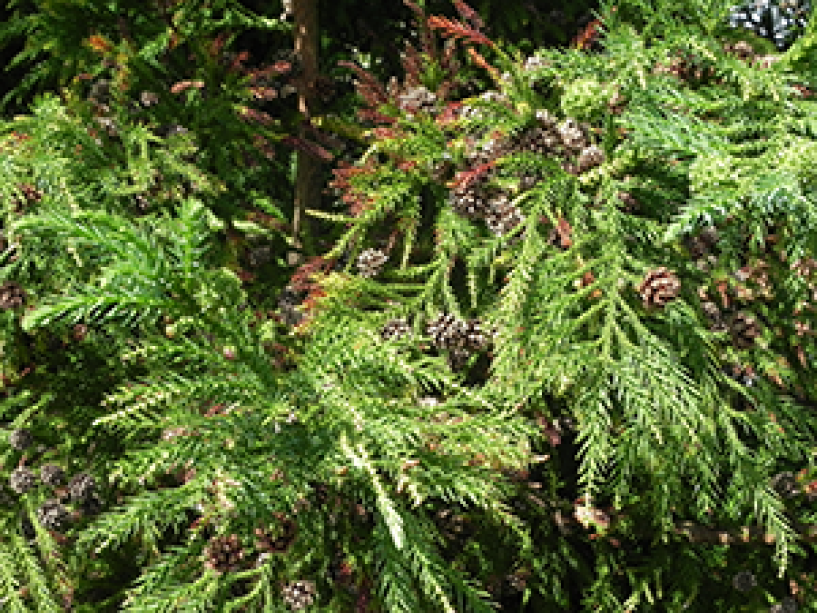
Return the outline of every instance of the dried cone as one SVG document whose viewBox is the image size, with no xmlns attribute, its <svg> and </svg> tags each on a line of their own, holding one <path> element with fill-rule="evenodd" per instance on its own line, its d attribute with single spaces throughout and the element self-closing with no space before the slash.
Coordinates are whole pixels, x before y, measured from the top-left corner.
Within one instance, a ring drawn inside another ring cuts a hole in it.
<svg viewBox="0 0 817 613">
<path fill-rule="evenodd" d="M 95 493 L 95 482 L 94 477 L 86 473 L 81 473 L 74 476 L 70 481 L 68 485 L 68 490 L 70 494 L 72 501 L 77 502 L 83 502 L 90 498 Z"/>
<path fill-rule="evenodd" d="M 713 226 L 706 226 L 698 234 L 691 236 L 686 240 L 686 244 L 691 256 L 696 259 L 701 257 L 710 253 L 719 240 L 719 231 Z"/>
<path fill-rule="evenodd" d="M 405 337 L 409 335 L 411 330 L 408 322 L 404 319 L 393 319 L 386 323 L 384 327 L 381 330 L 381 338 L 386 341 L 391 340 L 397 340 Z"/>
<path fill-rule="evenodd" d="M 523 133 L 514 140 L 513 149 L 517 151 L 524 151 L 544 156 L 556 153 L 562 146 L 562 142 L 558 133 L 551 129 L 539 127 L 535 127 Z"/>
<path fill-rule="evenodd" d="M 51 464 L 45 464 L 40 469 L 40 478 L 43 483 L 51 487 L 58 487 L 64 483 L 65 477 L 64 470 L 59 466 Z"/>
<path fill-rule="evenodd" d="M 314 582 L 306 580 L 298 580 L 285 584 L 282 589 L 282 596 L 286 604 L 293 610 L 298 611 L 306 608 L 314 603 L 317 590 Z"/>
<path fill-rule="evenodd" d="M 673 272 L 664 267 L 660 267 L 648 272 L 645 278 L 638 287 L 638 291 L 646 307 L 662 307 L 679 295 L 680 289 L 680 282 Z"/>
<path fill-rule="evenodd" d="M 245 553 L 241 546 L 240 540 L 236 534 L 211 538 L 204 550 L 205 558 L 205 567 L 214 571 L 219 574 L 236 571 L 240 569 Z"/>
<path fill-rule="evenodd" d="M 33 472 L 27 468 L 22 467 L 14 470 L 9 477 L 9 487 L 15 492 L 22 495 L 35 486 L 35 476 Z"/>
<path fill-rule="evenodd" d="M 795 474 L 789 471 L 784 471 L 773 476 L 770 483 L 772 489 L 784 498 L 791 498 L 797 495 L 799 491 Z"/>
<path fill-rule="evenodd" d="M 434 113 L 437 100 L 436 95 L 423 86 L 418 86 L 409 89 L 404 93 L 397 96 L 397 102 L 400 108 L 410 114 L 418 112 L 423 112 Z"/>
<path fill-rule="evenodd" d="M 471 352 L 465 348 L 455 347 L 449 351 L 447 358 L 448 364 L 452 371 L 460 371 L 466 366 L 471 356 Z"/>
<path fill-rule="evenodd" d="M 580 151 L 587 146 L 587 142 L 584 132 L 579 124 L 573 119 L 568 118 L 558 126 L 557 133 L 563 145 L 568 149 L 576 151 Z"/>
<path fill-rule="evenodd" d="M 22 451 L 28 448 L 33 442 L 33 437 L 31 433 L 28 429 L 21 428 L 13 430 L 9 437 L 9 443 L 12 448 L 18 451 Z"/>
<path fill-rule="evenodd" d="M 471 536 L 473 532 L 473 526 L 470 518 L 452 508 L 445 508 L 437 512 L 435 522 L 439 528 L 444 537 L 449 540 L 464 540 Z"/>
<path fill-rule="evenodd" d="M 557 124 L 557 118 L 553 115 L 546 109 L 540 109 L 535 112 L 535 117 L 538 123 L 546 128 L 551 129 L 555 128 Z"/>
<path fill-rule="evenodd" d="M 576 164 L 580 172 L 585 172 L 601 164 L 605 161 L 605 155 L 603 151 L 595 145 L 591 145 L 582 149 L 582 150 L 577 159 Z"/>
<path fill-rule="evenodd" d="M 14 200 L 14 208 L 15 212 L 21 212 L 25 209 L 26 205 L 36 203 L 41 201 L 44 193 L 42 192 L 30 184 L 18 184 L 17 186 L 25 200 L 21 202 L 18 198 Z"/>
<path fill-rule="evenodd" d="M 751 45 L 745 41 L 737 41 L 734 43 L 725 43 L 723 46 L 724 51 L 729 54 L 736 56 L 738 59 L 751 62 L 757 55 Z"/>
<path fill-rule="evenodd" d="M 732 318 L 730 322 L 730 329 L 735 346 L 740 349 L 745 349 L 754 345 L 755 339 L 760 336 L 762 331 L 759 323 L 755 317 L 745 312 L 738 312 Z"/>
<path fill-rule="evenodd" d="M 102 500 L 96 495 L 93 495 L 82 502 L 80 509 L 83 516 L 98 515 L 102 510 L 103 506 Z"/>
<path fill-rule="evenodd" d="M 24 289 L 18 284 L 12 281 L 9 281 L 0 286 L 0 308 L 5 309 L 10 309 L 20 307 L 25 303 L 26 293 Z"/>
<path fill-rule="evenodd" d="M 709 324 L 709 330 L 713 332 L 724 332 L 728 330 L 728 326 L 724 319 L 720 309 L 714 301 L 706 300 L 701 303 L 701 307 L 706 317 Z"/>
<path fill-rule="evenodd" d="M 373 277 L 380 273 L 381 269 L 388 259 L 387 255 L 379 249 L 365 249 L 359 256 L 357 260 L 357 265 L 360 276 L 368 278 Z"/>
<path fill-rule="evenodd" d="M 733 576 L 732 581 L 733 587 L 737 590 L 743 592 L 749 591 L 757 585 L 757 580 L 753 573 L 745 570 L 739 572 Z"/>
<path fill-rule="evenodd" d="M 60 530 L 68 523 L 70 516 L 68 510 L 57 500 L 51 499 L 46 501 L 36 510 L 37 518 L 41 525 L 48 530 Z"/>
<path fill-rule="evenodd" d="M 427 325 L 427 332 L 431 338 L 434 345 L 439 349 L 447 349 L 460 348 L 464 346 L 466 342 L 468 330 L 468 324 L 464 321 L 451 314 L 442 313 Z"/>
<path fill-rule="evenodd" d="M 631 213 L 639 210 L 640 206 L 638 201 L 631 193 L 622 191 L 618 193 L 618 198 L 622 205 L 623 211 Z"/>
<path fill-rule="evenodd" d="M 798 606 L 797 602 L 793 597 L 787 597 L 778 603 L 776 603 L 769 608 L 769 613 L 796 613 L 798 610 Z"/>
<path fill-rule="evenodd" d="M 490 208 L 488 195 L 479 183 L 473 183 L 467 187 L 462 187 L 454 189 L 450 192 L 449 199 L 449 204 L 456 213 L 468 219 L 480 219 L 485 217 Z"/>
<path fill-rule="evenodd" d="M 259 551 L 273 553 L 285 553 L 295 541 L 297 534 L 297 526 L 294 521 L 285 517 L 282 513 L 274 513 L 278 525 L 267 529 L 255 528 L 255 534 L 257 538 L 255 545 Z"/>
<path fill-rule="evenodd" d="M 491 232 L 498 236 L 503 236 L 520 224 L 524 222 L 524 216 L 520 209 L 512 203 L 506 195 L 502 195 L 495 198 L 490 201 L 490 207 L 485 217 L 486 224 Z"/>
<path fill-rule="evenodd" d="M 466 324 L 466 329 L 465 348 L 470 351 L 475 352 L 481 351 L 487 347 L 490 341 L 490 336 L 486 333 L 478 319 L 470 319 Z"/>
</svg>

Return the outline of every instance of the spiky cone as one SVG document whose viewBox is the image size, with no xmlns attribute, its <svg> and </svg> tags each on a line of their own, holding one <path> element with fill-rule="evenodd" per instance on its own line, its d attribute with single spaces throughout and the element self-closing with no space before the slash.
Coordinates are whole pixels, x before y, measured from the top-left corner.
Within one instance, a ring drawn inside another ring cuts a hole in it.
<svg viewBox="0 0 817 613">
<path fill-rule="evenodd" d="M 745 302 L 751 302 L 757 299 L 763 299 L 767 300 L 773 298 L 773 287 L 769 275 L 770 266 L 766 261 L 761 260 L 752 264 L 744 266 L 735 272 L 734 276 L 739 282 L 735 288 L 736 298 Z"/>
<path fill-rule="evenodd" d="M 485 217 L 485 222 L 490 231 L 498 236 L 503 236 L 513 230 L 515 227 L 524 222 L 524 215 L 520 209 L 510 201 L 511 200 L 504 194 L 495 198 L 490 201 L 490 207 Z"/>
<path fill-rule="evenodd" d="M 713 332 L 723 332 L 728 331 L 728 326 L 719 308 L 716 303 L 705 299 L 701 304 L 702 311 L 703 311 L 709 325 L 709 330 Z"/>
<path fill-rule="evenodd" d="M 51 464 L 46 464 L 40 467 L 40 480 L 46 485 L 52 487 L 59 487 L 65 482 L 65 472 L 61 467 Z"/>
<path fill-rule="evenodd" d="M 89 499 L 95 492 L 96 485 L 93 476 L 86 473 L 79 473 L 72 478 L 68 484 L 68 492 L 73 502 L 83 502 Z"/>
<path fill-rule="evenodd" d="M 266 529 L 260 528 L 256 528 L 254 532 L 257 538 L 255 545 L 259 551 L 271 553 L 285 553 L 291 546 L 294 542 L 297 536 L 297 526 L 294 521 L 286 517 L 281 513 L 275 513 L 276 525 Z"/>
<path fill-rule="evenodd" d="M 706 226 L 698 233 L 689 237 L 686 241 L 686 245 L 692 257 L 697 259 L 710 253 L 712 249 L 720 239 L 719 231 L 713 226 Z"/>
<path fill-rule="evenodd" d="M 732 335 L 733 342 L 736 347 L 740 349 L 746 349 L 753 346 L 756 338 L 760 336 L 762 332 L 761 326 L 756 317 L 748 313 L 741 311 L 733 315 L 729 322 L 729 329 Z"/>
<path fill-rule="evenodd" d="M 37 518 L 41 525 L 48 530 L 58 531 L 64 528 L 70 519 L 70 514 L 66 508 L 56 499 L 48 499 L 36 511 Z"/>
<path fill-rule="evenodd" d="M 723 46 L 724 51 L 728 54 L 736 56 L 739 59 L 751 63 L 757 56 L 756 52 L 748 42 L 740 40 L 733 43 L 725 43 Z"/>
<path fill-rule="evenodd" d="M 735 589 L 742 592 L 748 591 L 754 588 L 757 584 L 757 580 L 754 574 L 749 571 L 745 570 L 739 572 L 732 577 L 732 584 Z"/>
<path fill-rule="evenodd" d="M 582 150 L 588 145 L 585 133 L 580 124 L 572 118 L 568 118 L 556 127 L 556 132 L 565 148 L 577 152 Z"/>
<path fill-rule="evenodd" d="M 0 309 L 10 309 L 20 307 L 25 303 L 26 297 L 26 292 L 20 285 L 12 281 L 8 281 L 1 286 L 0 287 Z"/>
<path fill-rule="evenodd" d="M 470 518 L 463 514 L 458 512 L 451 508 L 445 508 L 437 512 L 435 522 L 443 535 L 448 540 L 465 540 L 473 535 L 473 526 Z"/>
<path fill-rule="evenodd" d="M 409 335 L 411 331 L 411 329 L 406 319 L 393 319 L 386 323 L 381 330 L 381 338 L 385 341 L 394 340 L 398 340 Z"/>
<path fill-rule="evenodd" d="M 793 597 L 787 597 L 778 603 L 776 603 L 769 608 L 769 613 L 796 613 L 798 610 L 798 606 L 797 602 Z"/>
<path fill-rule="evenodd" d="M 24 198 L 27 204 L 40 202 L 43 197 L 43 192 L 39 190 L 31 184 L 20 184 L 16 187 L 18 187 Z"/>
<path fill-rule="evenodd" d="M 36 479 L 34 473 L 29 469 L 25 467 L 21 467 L 14 470 L 9 477 L 9 487 L 15 492 L 19 494 L 24 494 L 33 488 L 36 484 Z"/>
<path fill-rule="evenodd" d="M 749 387 L 753 386 L 757 378 L 757 375 L 751 365 L 744 366 L 739 364 L 734 364 L 731 369 L 731 373 L 727 368 L 728 375 L 734 380 L 744 386 Z"/>
<path fill-rule="evenodd" d="M 82 502 L 78 510 L 79 517 L 85 517 L 99 514 L 103 508 L 102 500 L 96 495 L 93 495 Z"/>
<path fill-rule="evenodd" d="M 464 347 L 467 338 L 468 326 L 466 322 L 458 318 L 454 314 L 441 313 L 438 317 L 431 321 L 427 326 L 426 330 L 436 348 L 441 349 L 447 349 L 460 348 Z"/>
<path fill-rule="evenodd" d="M 641 297 L 645 307 L 663 307 L 669 302 L 678 297 L 680 290 L 680 282 L 673 272 L 664 267 L 659 268 L 649 271 L 637 289 Z"/>
<path fill-rule="evenodd" d="M 602 149 L 595 145 L 589 145 L 581 150 L 576 160 L 576 166 L 579 172 L 585 172 L 602 164 L 605 160 L 605 155 Z"/>
<path fill-rule="evenodd" d="M 800 493 L 795 475 L 790 471 L 784 471 L 773 476 L 770 482 L 771 488 L 783 498 L 792 498 Z"/>
<path fill-rule="evenodd" d="M 479 182 L 468 186 L 454 189 L 449 193 L 449 204 L 456 213 L 468 219 L 483 219 L 488 212 L 490 207 L 488 195 Z"/>
<path fill-rule="evenodd" d="M 29 429 L 20 428 L 12 431 L 9 437 L 9 443 L 11 447 L 17 451 L 23 451 L 29 447 L 30 447 L 33 442 L 33 437 Z"/>
<path fill-rule="evenodd" d="M 530 579 L 531 572 L 527 569 L 520 569 L 512 573 L 505 576 L 505 583 L 508 587 L 509 591 L 519 593 L 525 590 Z"/>
<path fill-rule="evenodd" d="M 544 109 L 540 109 L 535 112 L 535 117 L 538 123 L 543 127 L 549 130 L 555 129 L 557 122 L 557 118 L 551 114 L 548 110 Z"/>
<path fill-rule="evenodd" d="M 551 129 L 540 127 L 534 127 L 522 133 L 515 138 L 511 146 L 513 151 L 523 152 L 527 152 L 542 156 L 547 156 L 561 152 L 562 147 L 562 143 L 558 133 Z"/>
<path fill-rule="evenodd" d="M 304 610 L 315 602 L 317 591 L 316 585 L 313 581 L 305 580 L 298 580 L 287 583 L 282 587 L 281 592 L 284 601 L 292 610 L 297 611 Z"/>
<path fill-rule="evenodd" d="M 245 552 L 242 547 L 239 538 L 235 533 L 228 536 L 217 536 L 210 539 L 204 550 L 205 562 L 205 567 L 219 574 L 234 572 L 241 569 L 245 555 Z"/>
<path fill-rule="evenodd" d="M 418 112 L 433 113 L 436 109 L 437 96 L 425 87 L 421 85 L 414 87 L 410 87 L 403 93 L 396 96 L 397 103 L 402 110 L 411 115 Z"/>
<path fill-rule="evenodd" d="M 622 191 L 617 194 L 618 199 L 622 204 L 622 211 L 630 213 L 640 210 L 640 204 L 638 201 L 631 193 Z"/>
<path fill-rule="evenodd" d="M 463 370 L 466 366 L 472 354 L 469 350 L 459 347 L 455 347 L 448 351 L 447 360 L 449 367 L 453 371 L 457 372 Z"/>
<path fill-rule="evenodd" d="M 474 352 L 478 352 L 487 348 L 491 340 L 491 334 L 484 330 L 481 323 L 478 319 L 471 319 L 466 322 L 466 329 L 465 348 L 470 351 Z"/>
<path fill-rule="evenodd" d="M 357 260 L 357 266 L 360 276 L 367 278 L 374 277 L 380 273 L 384 264 L 388 261 L 388 256 L 382 251 L 378 249 L 365 249 L 359 256 Z"/>
</svg>

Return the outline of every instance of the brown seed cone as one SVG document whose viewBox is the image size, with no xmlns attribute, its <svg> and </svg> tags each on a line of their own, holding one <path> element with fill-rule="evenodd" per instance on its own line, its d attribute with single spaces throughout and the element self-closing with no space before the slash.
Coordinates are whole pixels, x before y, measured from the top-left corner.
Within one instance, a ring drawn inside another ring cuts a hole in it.
<svg viewBox="0 0 817 613">
<path fill-rule="evenodd" d="M 622 209 L 626 212 L 632 213 L 639 210 L 640 204 L 634 196 L 628 192 L 623 191 L 618 193 L 618 198 L 622 204 Z"/>
<path fill-rule="evenodd" d="M 285 584 L 282 589 L 282 596 L 287 605 L 293 610 L 302 610 L 314 603 L 317 592 L 317 588 L 314 582 L 307 580 L 298 580 Z"/>
<path fill-rule="evenodd" d="M 496 235 L 501 236 L 509 232 L 524 221 L 524 215 L 520 209 L 512 203 L 506 195 L 502 195 L 494 198 L 490 201 L 490 207 L 485 216 L 485 221 L 490 231 Z"/>
<path fill-rule="evenodd" d="M 439 349 L 450 349 L 462 347 L 466 341 L 468 330 L 468 323 L 458 318 L 452 314 L 442 313 L 428 324 L 426 330 L 431 339 L 433 344 Z"/>
<path fill-rule="evenodd" d="M 456 213 L 468 219 L 483 219 L 490 209 L 490 194 L 479 182 L 465 187 L 461 187 L 451 190 L 449 197 L 449 204 Z"/>
<path fill-rule="evenodd" d="M 406 337 L 411 333 L 411 329 L 408 323 L 405 319 L 399 318 L 397 319 L 393 319 L 385 324 L 380 333 L 383 340 L 397 340 Z"/>
<path fill-rule="evenodd" d="M 680 282 L 676 275 L 671 271 L 664 267 L 659 268 L 649 271 L 642 282 L 637 289 L 646 307 L 662 307 L 679 295 L 680 289 Z"/>
<path fill-rule="evenodd" d="M 56 499 L 49 499 L 44 502 L 37 510 L 36 514 L 40 524 L 48 530 L 60 530 L 70 521 L 71 516 L 67 509 Z"/>
<path fill-rule="evenodd" d="M 81 502 L 87 500 L 94 494 L 96 487 L 95 480 L 92 475 L 85 473 L 79 473 L 72 478 L 68 484 L 68 488 L 72 501 L 77 502 Z"/>
<path fill-rule="evenodd" d="M 65 477 L 65 471 L 59 466 L 51 464 L 46 464 L 40 467 L 40 477 L 42 482 L 47 485 L 53 487 L 57 487 L 63 484 Z"/>
<path fill-rule="evenodd" d="M 297 536 L 297 526 L 295 522 L 285 516 L 281 513 L 275 513 L 274 515 L 277 521 L 275 525 L 266 529 L 260 528 L 255 528 L 255 534 L 257 538 L 255 545 L 258 550 L 273 553 L 283 553 L 287 551 L 294 542 Z"/>
<path fill-rule="evenodd" d="M 25 303 L 26 293 L 24 289 L 18 284 L 12 281 L 9 281 L 0 286 L 0 308 L 5 309 L 9 309 L 19 307 Z"/>
<path fill-rule="evenodd" d="M 22 451 L 30 447 L 33 442 L 33 437 L 29 429 L 20 428 L 12 431 L 9 437 L 9 443 L 12 448 L 18 451 Z"/>
<path fill-rule="evenodd" d="M 749 43 L 745 41 L 737 41 L 733 43 L 725 43 L 723 46 L 724 51 L 728 54 L 733 55 L 742 60 L 746 61 L 750 61 L 754 60 L 757 54 Z"/>
<path fill-rule="evenodd" d="M 239 538 L 235 533 L 230 535 L 211 538 L 204 551 L 205 557 L 205 567 L 206 567 L 220 574 L 229 572 L 233 572 L 240 569 L 244 559 L 245 553 L 241 545 Z"/>
<path fill-rule="evenodd" d="M 29 469 L 25 467 L 21 467 L 14 470 L 9 477 L 9 487 L 15 492 L 19 494 L 24 494 L 36 486 L 36 479 L 34 473 Z"/>
<path fill-rule="evenodd" d="M 761 326 L 757 319 L 751 314 L 744 312 L 739 312 L 734 314 L 730 321 L 730 329 L 735 346 L 740 349 L 745 349 L 754 345 L 755 340 L 762 332 Z"/>
<path fill-rule="evenodd" d="M 388 259 L 388 256 L 382 251 L 378 249 L 365 249 L 359 256 L 357 260 L 357 265 L 360 276 L 368 278 L 373 277 L 380 273 L 381 269 Z"/>
<path fill-rule="evenodd" d="M 587 139 L 582 126 L 572 118 L 567 118 L 555 129 L 562 143 L 567 149 L 578 152 L 588 145 Z"/>
<path fill-rule="evenodd" d="M 605 155 L 603 151 L 595 145 L 590 145 L 584 148 L 583 148 L 576 160 L 576 164 L 580 172 L 584 172 L 602 164 L 605 160 Z"/>
</svg>

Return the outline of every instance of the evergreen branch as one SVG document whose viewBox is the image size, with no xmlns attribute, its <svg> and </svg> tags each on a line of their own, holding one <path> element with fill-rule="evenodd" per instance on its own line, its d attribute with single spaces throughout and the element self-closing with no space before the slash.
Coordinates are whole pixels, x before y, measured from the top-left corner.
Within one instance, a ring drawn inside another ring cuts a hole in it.
<svg viewBox="0 0 817 613">
<path fill-rule="evenodd" d="M 145 320 L 154 320 L 175 306 L 173 300 L 162 298 L 150 298 L 142 294 L 133 296 L 104 294 L 100 295 L 80 296 L 65 299 L 53 304 L 44 304 L 28 314 L 24 322 L 25 330 L 31 330 L 48 325 L 60 320 L 73 324 L 89 321 L 102 322 L 122 322 L 132 327 Z"/>
<path fill-rule="evenodd" d="M 106 514 L 95 522 L 93 531 L 82 532 L 76 544 L 78 550 L 87 553 L 93 550 L 97 554 L 120 545 L 137 535 L 149 552 L 158 552 L 158 538 L 164 529 L 189 524 L 189 519 L 187 513 L 202 500 L 201 483 L 195 482 L 179 488 L 163 490 L 159 492 L 149 492 L 131 497 L 126 507 Z"/>
</svg>

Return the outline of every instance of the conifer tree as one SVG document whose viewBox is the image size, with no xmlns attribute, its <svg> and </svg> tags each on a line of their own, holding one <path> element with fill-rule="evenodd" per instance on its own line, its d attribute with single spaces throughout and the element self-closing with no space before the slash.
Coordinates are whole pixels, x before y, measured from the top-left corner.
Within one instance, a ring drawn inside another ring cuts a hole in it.
<svg viewBox="0 0 817 613">
<path fill-rule="evenodd" d="M 412 2 L 419 38 L 406 46 L 403 73 L 386 83 L 350 60 L 343 65 L 356 77 L 365 152 L 334 172 L 335 210 L 308 212 L 340 228 L 336 245 L 296 270 L 271 317 L 274 284 L 255 285 L 242 232 L 266 233 L 282 241 L 287 229 L 245 204 L 259 177 L 215 148 L 207 128 L 218 121 L 254 142 L 235 117 L 263 117 L 261 108 L 228 103 L 258 72 L 236 57 L 227 71 L 243 75 L 216 97 L 211 121 L 200 121 L 206 80 L 179 80 L 180 112 L 195 122 L 188 130 L 161 130 L 153 104 L 134 117 L 129 80 L 145 57 L 107 35 L 89 39 L 90 51 L 113 59 L 114 90 L 42 97 L 29 115 L 2 124 L 0 178 L 5 244 L 0 294 L 5 389 L 0 593 L 8 610 L 245 611 L 447 611 L 530 610 L 782 611 L 813 606 L 814 464 L 815 136 L 815 25 L 783 53 L 729 27 L 729 5 L 709 0 L 608 2 L 570 49 L 543 49 L 527 58 L 489 37 L 490 25 L 461 0 L 453 1 L 458 17 L 430 15 Z M 193 49 L 213 49 L 187 23 Z M 253 123 L 266 139 L 277 132 Z"/>
</svg>

